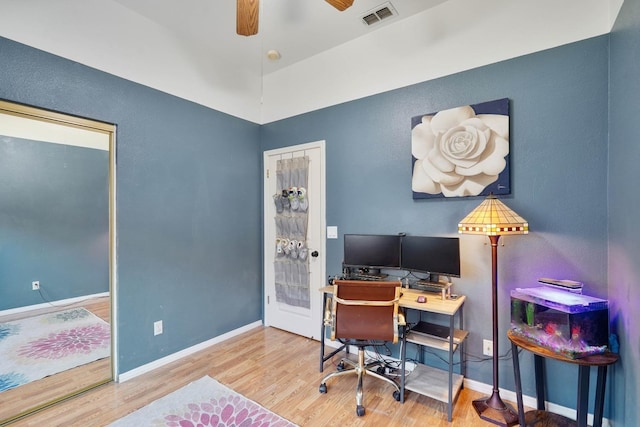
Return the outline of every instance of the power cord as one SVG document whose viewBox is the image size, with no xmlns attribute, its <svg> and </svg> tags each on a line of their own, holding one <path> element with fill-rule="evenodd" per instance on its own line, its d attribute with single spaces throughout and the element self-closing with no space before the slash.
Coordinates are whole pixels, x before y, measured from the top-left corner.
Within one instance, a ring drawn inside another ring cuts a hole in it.
<svg viewBox="0 0 640 427">
<path fill-rule="evenodd" d="M 466 363 L 479 363 L 493 360 L 493 357 L 489 356 L 479 356 L 469 352 L 464 352 L 463 356 Z M 429 348 L 429 347 L 422 346 L 422 351 L 430 354 L 442 361 L 443 363 L 448 364 L 448 360 L 443 358 L 442 356 Z M 499 355 L 498 360 L 512 360 L 512 350 L 510 347 L 503 355 Z M 453 366 L 457 366 L 462 363 L 458 361 L 453 363 Z M 420 356 L 419 355 L 420 349 L 416 349 L 416 355 Z M 521 354 L 522 349 L 518 349 L 518 354 Z"/>
<path fill-rule="evenodd" d="M 56 304 L 51 301 L 52 300 L 47 299 L 43 293 L 43 288 L 41 283 L 37 290 L 43 302 L 47 304 L 52 307 L 61 308 L 68 307 L 81 303 L 83 303 L 92 299 L 93 298 L 89 297 L 65 304 Z"/>
</svg>

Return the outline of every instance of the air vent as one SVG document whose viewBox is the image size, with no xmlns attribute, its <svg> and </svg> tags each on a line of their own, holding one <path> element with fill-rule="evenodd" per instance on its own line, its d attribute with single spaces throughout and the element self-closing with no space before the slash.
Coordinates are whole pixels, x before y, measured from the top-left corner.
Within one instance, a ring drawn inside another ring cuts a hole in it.
<svg viewBox="0 0 640 427">
<path fill-rule="evenodd" d="M 362 17 L 362 21 L 365 25 L 370 26 L 380 22 L 383 20 L 397 16 L 397 12 L 390 2 L 387 2 L 365 13 Z"/>
</svg>

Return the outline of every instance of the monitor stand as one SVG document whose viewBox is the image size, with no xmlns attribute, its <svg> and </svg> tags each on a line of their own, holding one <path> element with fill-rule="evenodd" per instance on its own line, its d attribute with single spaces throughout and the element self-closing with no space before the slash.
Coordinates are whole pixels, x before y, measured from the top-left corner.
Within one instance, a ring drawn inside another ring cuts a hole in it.
<svg viewBox="0 0 640 427">
<path fill-rule="evenodd" d="M 423 290 L 430 292 L 436 292 L 441 294 L 442 301 L 449 298 L 451 294 L 451 290 L 450 289 L 452 284 L 449 276 L 442 276 L 445 280 L 440 282 L 440 275 L 432 273 L 430 273 L 428 277 L 417 281 L 414 286 L 415 288 Z"/>
</svg>

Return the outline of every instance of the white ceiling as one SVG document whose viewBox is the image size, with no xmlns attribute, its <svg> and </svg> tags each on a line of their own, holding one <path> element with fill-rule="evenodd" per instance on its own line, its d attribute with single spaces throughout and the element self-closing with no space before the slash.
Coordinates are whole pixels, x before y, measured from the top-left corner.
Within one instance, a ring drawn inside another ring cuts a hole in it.
<svg viewBox="0 0 640 427">
<path fill-rule="evenodd" d="M 352 7 L 341 13 L 323 0 L 261 0 L 259 34 L 248 38 L 235 33 L 235 0 L 0 0 L 0 35 L 106 72 L 257 123 L 265 123 L 320 108 L 606 33 L 614 21 L 624 0 L 389 0 L 399 15 L 368 28 L 360 22 L 360 16 L 386 2 L 382 0 L 355 0 Z M 276 62 L 266 60 L 266 51 L 278 49 L 283 58 Z"/>
<path fill-rule="evenodd" d="M 117 3 L 164 27 L 170 32 L 190 45 L 197 46 L 200 55 L 214 56 L 223 61 L 250 67 L 255 65 L 257 58 L 253 57 L 253 45 L 259 45 L 262 52 L 263 74 L 267 74 L 369 33 L 384 26 L 400 21 L 444 2 L 446 0 L 355 0 L 353 6 L 341 12 L 323 0 L 264 0 L 260 1 L 259 33 L 249 38 L 235 34 L 236 14 L 236 0 L 113 0 Z M 380 6 L 390 4 L 399 14 L 371 26 L 364 25 L 361 17 Z M 279 61 L 266 60 L 266 52 L 271 49 L 277 49 L 282 55 Z"/>
</svg>

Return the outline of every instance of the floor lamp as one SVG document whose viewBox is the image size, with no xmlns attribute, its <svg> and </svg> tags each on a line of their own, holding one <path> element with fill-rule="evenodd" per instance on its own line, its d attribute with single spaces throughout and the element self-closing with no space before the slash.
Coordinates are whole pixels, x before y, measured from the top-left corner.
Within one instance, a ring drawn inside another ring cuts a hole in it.
<svg viewBox="0 0 640 427">
<path fill-rule="evenodd" d="M 476 400 L 472 402 L 475 410 L 481 418 L 488 421 L 501 426 L 511 426 L 518 423 L 518 415 L 513 409 L 505 404 L 500 397 L 499 391 L 498 372 L 498 322 L 497 299 L 497 244 L 501 235 L 528 234 L 528 222 L 521 217 L 497 199 L 494 195 L 490 194 L 487 198 L 458 224 L 458 232 L 464 234 L 476 234 L 487 235 L 491 241 L 492 264 L 492 315 L 493 337 L 493 391 L 490 397 Z"/>
</svg>

